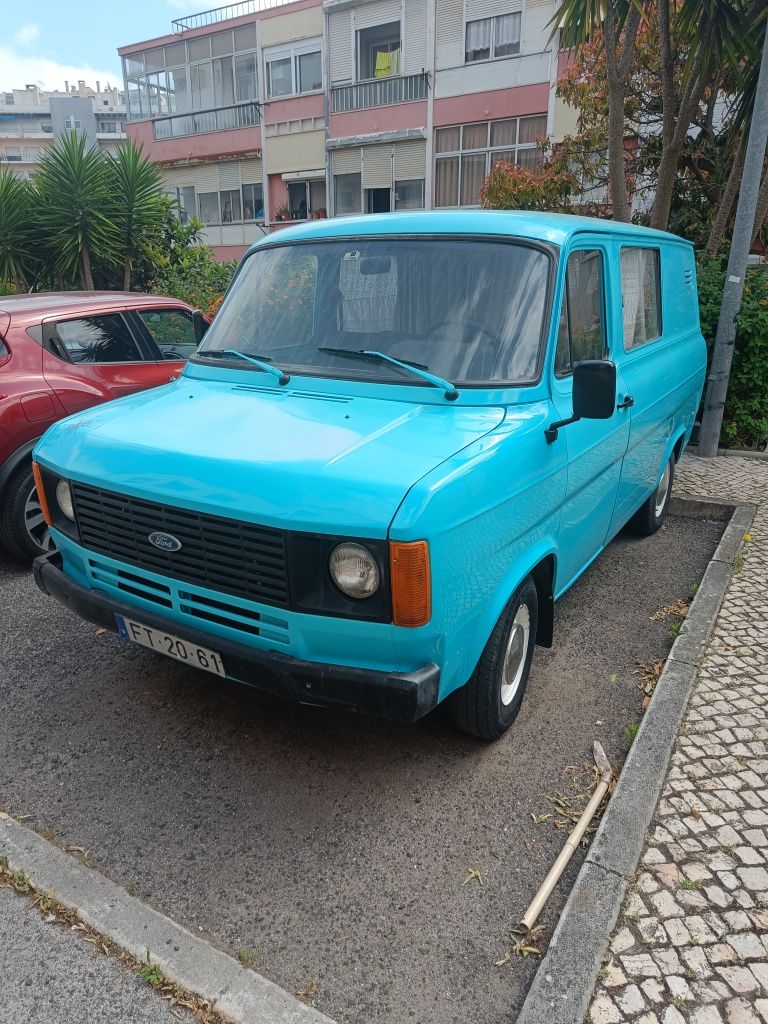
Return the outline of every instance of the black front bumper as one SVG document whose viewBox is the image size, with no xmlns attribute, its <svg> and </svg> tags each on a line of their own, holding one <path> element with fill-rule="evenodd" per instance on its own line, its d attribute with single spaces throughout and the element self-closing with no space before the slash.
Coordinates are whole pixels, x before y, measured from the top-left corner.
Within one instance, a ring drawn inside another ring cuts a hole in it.
<svg viewBox="0 0 768 1024">
<path fill-rule="evenodd" d="M 59 551 L 37 557 L 33 565 L 34 577 L 39 589 L 71 609 L 80 617 L 117 633 L 115 613 L 138 619 L 148 625 L 200 646 L 212 646 L 221 654 L 228 677 L 303 704 L 365 713 L 400 722 L 414 722 L 429 712 L 437 703 L 440 672 L 438 665 L 430 663 L 410 673 L 393 673 L 297 660 L 279 652 L 261 650 L 210 635 L 196 629 L 114 600 L 102 592 L 76 584 L 61 570 L 62 560 Z"/>
</svg>

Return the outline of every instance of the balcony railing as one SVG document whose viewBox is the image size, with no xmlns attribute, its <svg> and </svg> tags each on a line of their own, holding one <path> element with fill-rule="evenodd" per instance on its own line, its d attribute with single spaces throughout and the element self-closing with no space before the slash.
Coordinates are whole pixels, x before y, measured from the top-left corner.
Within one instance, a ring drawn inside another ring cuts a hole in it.
<svg viewBox="0 0 768 1024">
<path fill-rule="evenodd" d="M 189 113 L 154 119 L 154 134 L 156 140 L 161 140 L 197 134 L 208 133 L 240 128 L 250 127 L 260 124 L 261 108 L 259 103 L 251 102 L 232 106 L 215 108 Z"/>
<path fill-rule="evenodd" d="M 296 2 L 298 0 L 240 0 L 242 1 L 176 19 L 172 23 L 174 32 L 179 33 L 184 31 L 211 25 L 227 20 L 253 14 L 276 7 Z"/>
<path fill-rule="evenodd" d="M 425 99 L 429 88 L 429 76 L 425 71 L 414 75 L 383 78 L 332 88 L 334 113 Z"/>
</svg>

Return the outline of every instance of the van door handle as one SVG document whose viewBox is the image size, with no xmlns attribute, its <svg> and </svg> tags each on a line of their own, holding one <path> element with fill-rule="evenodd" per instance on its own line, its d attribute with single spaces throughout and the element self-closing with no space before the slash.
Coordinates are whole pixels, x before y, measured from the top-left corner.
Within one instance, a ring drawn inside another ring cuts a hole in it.
<svg viewBox="0 0 768 1024">
<path fill-rule="evenodd" d="M 622 403 L 617 404 L 617 409 L 623 409 L 632 407 L 634 404 L 634 399 L 632 395 L 627 395 Z"/>
</svg>

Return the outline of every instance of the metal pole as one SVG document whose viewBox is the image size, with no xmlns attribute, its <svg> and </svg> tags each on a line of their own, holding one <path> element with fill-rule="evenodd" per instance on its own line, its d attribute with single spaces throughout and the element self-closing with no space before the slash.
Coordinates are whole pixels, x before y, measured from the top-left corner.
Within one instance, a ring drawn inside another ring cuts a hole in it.
<svg viewBox="0 0 768 1024">
<path fill-rule="evenodd" d="M 707 387 L 698 445 L 698 454 L 705 457 L 714 457 L 717 453 L 736 335 L 736 320 L 741 307 L 745 278 L 764 159 L 768 142 L 768 21 L 766 31 L 743 172 L 720 312 Z"/>
</svg>

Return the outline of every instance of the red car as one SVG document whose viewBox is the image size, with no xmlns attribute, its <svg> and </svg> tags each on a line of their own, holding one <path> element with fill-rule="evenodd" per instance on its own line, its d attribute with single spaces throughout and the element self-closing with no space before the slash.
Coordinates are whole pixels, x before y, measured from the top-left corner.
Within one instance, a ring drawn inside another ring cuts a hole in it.
<svg viewBox="0 0 768 1024">
<path fill-rule="evenodd" d="M 34 487 L 30 455 L 37 440 L 54 421 L 98 403 L 168 382 L 180 372 L 187 357 L 196 347 L 207 322 L 189 306 L 175 299 L 132 293 L 66 292 L 0 296 L 0 541 L 15 558 L 26 561 L 49 549 L 51 542 Z"/>
</svg>

